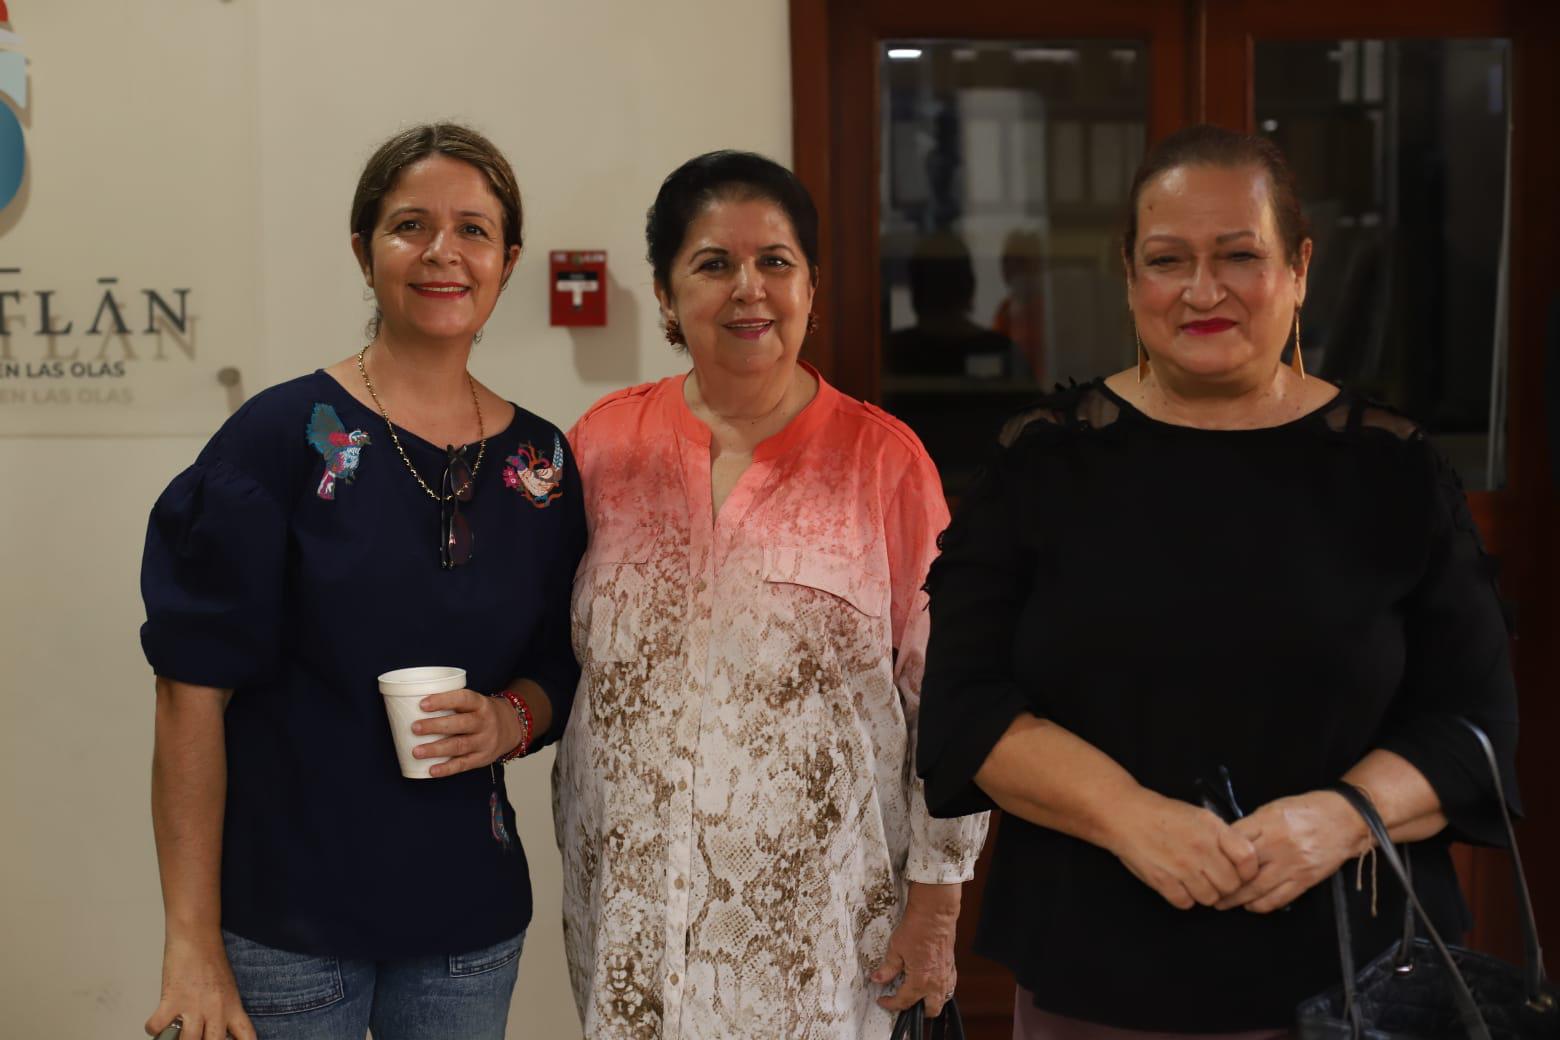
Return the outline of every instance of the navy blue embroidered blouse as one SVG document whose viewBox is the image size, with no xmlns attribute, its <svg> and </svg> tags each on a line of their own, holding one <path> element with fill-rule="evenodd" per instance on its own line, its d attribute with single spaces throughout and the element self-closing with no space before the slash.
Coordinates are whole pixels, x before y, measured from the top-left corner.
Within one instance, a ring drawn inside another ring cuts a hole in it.
<svg viewBox="0 0 1560 1040">
<path fill-rule="evenodd" d="M 255 941 L 297 952 L 378 958 L 461 952 L 497 943 L 528 926 L 532 907 L 524 853 L 497 841 L 489 807 L 495 783 L 486 768 L 435 780 L 407 780 L 400 775 L 376 676 L 396 668 L 429 665 L 464 667 L 469 688 L 493 694 L 518 677 L 535 679 L 552 700 L 554 723 L 532 746 L 555 740 L 568 716 L 579 672 L 569 644 L 568 594 L 586 536 L 577 469 L 558 428 L 519 407 L 509 427 L 489 437 L 471 501 L 460 506 L 475 539 L 471 562 L 450 570 L 441 569 L 439 505 L 418 486 L 395 450 L 384 421 L 321 370 L 265 391 L 244 405 L 165 491 L 153 508 L 143 563 L 144 651 L 156 674 L 175 681 L 234 690 L 226 716 L 228 779 L 222 861 L 223 927 Z M 399 428 L 401 444 L 425 480 L 437 487 L 447 452 Z M 511 835 L 515 822 L 496 766 L 500 810 Z"/>
</svg>

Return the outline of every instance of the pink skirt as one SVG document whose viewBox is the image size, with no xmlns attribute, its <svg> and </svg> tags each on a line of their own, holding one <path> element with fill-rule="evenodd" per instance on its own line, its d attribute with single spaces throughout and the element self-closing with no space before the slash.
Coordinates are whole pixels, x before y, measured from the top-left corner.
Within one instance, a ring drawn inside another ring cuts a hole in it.
<svg viewBox="0 0 1560 1040">
<path fill-rule="evenodd" d="M 1131 1030 L 1091 1023 L 1046 1012 L 1036 1007 L 1033 994 L 1019 986 L 1016 991 L 1013 1040 L 1279 1040 L 1289 1035 L 1289 1030 L 1265 1030 L 1217 1033 L 1178 1033 Z"/>
</svg>

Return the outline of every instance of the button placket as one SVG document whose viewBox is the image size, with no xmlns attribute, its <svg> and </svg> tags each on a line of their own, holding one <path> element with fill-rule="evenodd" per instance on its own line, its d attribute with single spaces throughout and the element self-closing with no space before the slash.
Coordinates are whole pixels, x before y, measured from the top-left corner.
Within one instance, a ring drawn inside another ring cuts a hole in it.
<svg viewBox="0 0 1560 1040">
<path fill-rule="evenodd" d="M 681 1036 L 681 1013 L 688 968 L 691 914 L 689 877 L 694 855 L 695 799 L 704 711 L 709 695 L 714 664 L 712 638 L 715 551 L 713 523 L 707 506 L 697 509 L 701 482 L 707 493 L 708 474 L 700 474 L 704 480 L 690 480 L 688 573 L 690 601 L 685 649 L 688 675 L 682 689 L 684 708 L 679 712 L 675 732 L 676 753 L 673 768 L 677 773 L 671 805 L 664 893 L 666 905 L 663 992 L 663 1036 Z M 686 457 L 683 463 L 691 472 L 700 461 Z"/>
<path fill-rule="evenodd" d="M 679 774 L 671 801 L 670 830 L 665 880 L 665 980 L 663 991 L 665 1036 L 680 1036 L 681 986 L 687 970 L 687 937 L 691 920 L 686 877 L 692 861 L 694 840 L 694 786 L 691 780 L 698 751 L 700 708 L 705 684 L 690 676 L 684 687 L 687 707 L 680 713 L 676 729 L 676 744 L 680 753 L 675 767 Z M 707 627 L 702 610 L 689 636 L 699 638 Z"/>
</svg>

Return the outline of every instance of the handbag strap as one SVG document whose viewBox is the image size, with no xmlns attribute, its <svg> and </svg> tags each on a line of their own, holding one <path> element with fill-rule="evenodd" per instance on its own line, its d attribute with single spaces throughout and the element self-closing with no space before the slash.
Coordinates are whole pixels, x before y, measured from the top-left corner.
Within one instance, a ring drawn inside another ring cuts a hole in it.
<svg viewBox="0 0 1560 1040">
<path fill-rule="evenodd" d="M 1502 821 L 1507 834 L 1521 916 L 1524 944 L 1524 983 L 1528 1002 L 1536 1007 L 1544 1000 L 1545 972 L 1534 912 L 1513 825 L 1509 811 L 1499 767 L 1491 741 L 1482 729 L 1466 718 L 1458 718 L 1474 736 L 1489 767 Z"/>
<path fill-rule="evenodd" d="M 1419 900 L 1402 860 L 1392 842 L 1385 825 L 1371 804 L 1358 789 L 1349 784 L 1340 782 L 1327 788 L 1341 794 L 1365 821 L 1377 845 L 1377 851 L 1397 876 L 1425 931 L 1448 971 L 1448 979 L 1462 1024 L 1472 1040 L 1491 1040 L 1491 1034 L 1454 959 Z"/>
<path fill-rule="evenodd" d="M 1415 913 L 1413 904 L 1405 898 L 1403 913 L 1403 930 L 1401 943 L 1394 964 L 1394 968 L 1403 968 L 1411 959 L 1411 948 L 1415 938 Z M 1413 880 L 1413 872 L 1411 850 L 1406 844 L 1398 848 L 1410 885 Z"/>
<path fill-rule="evenodd" d="M 1342 867 L 1333 874 L 1331 885 L 1334 908 L 1335 930 L 1337 936 L 1345 1002 L 1345 1013 L 1348 1018 L 1353 1040 L 1360 1040 L 1363 1036 L 1363 1015 L 1358 1003 L 1352 942 L 1352 930 L 1348 915 L 1347 898 Z"/>
<path fill-rule="evenodd" d="M 950 996 L 939 1015 L 930 1020 L 931 1026 L 930 1040 L 967 1040 L 961 1016 L 955 1000 Z M 925 1040 L 927 1019 L 923 1001 L 919 1002 L 900 1012 L 896 1019 L 890 1040 Z"/>
<path fill-rule="evenodd" d="M 932 1020 L 932 1040 L 967 1040 L 960 1013 L 956 1001 L 950 996 L 938 1016 Z"/>
<path fill-rule="evenodd" d="M 924 1003 L 919 1001 L 912 1006 L 901 1011 L 896 1018 L 890 1040 L 924 1040 L 925 1030 L 925 1014 Z"/>
</svg>

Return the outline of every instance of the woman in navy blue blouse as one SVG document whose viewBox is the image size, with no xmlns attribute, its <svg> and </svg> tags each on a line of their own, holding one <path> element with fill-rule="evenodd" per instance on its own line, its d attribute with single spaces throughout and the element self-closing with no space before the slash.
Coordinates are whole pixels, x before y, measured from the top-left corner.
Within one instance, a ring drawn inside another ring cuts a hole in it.
<svg viewBox="0 0 1560 1040">
<path fill-rule="evenodd" d="M 568 642 L 568 594 L 586 536 L 576 469 L 559 429 L 476 383 L 465 369 L 472 348 L 521 252 L 522 210 L 512 169 L 490 142 L 466 128 L 436 123 L 397 134 L 372 157 L 359 182 L 351 213 L 352 246 L 379 308 L 369 345 L 332 367 L 269 389 L 242 407 L 156 502 L 141 575 L 148 616 L 141 640 L 157 678 L 153 811 L 166 915 L 162 998 L 145 1027 L 153 1034 L 181 1016 L 183 1040 L 306 1038 L 501 1038 L 531 904 L 526 864 L 498 766 L 557 737 L 566 721 L 578 673 Z M 423 708 L 454 713 L 413 727 L 441 738 L 417 749 L 418 757 L 453 756 L 421 781 L 402 777 L 376 678 L 388 670 L 429 664 L 465 668 L 470 689 L 426 697 Z"/>
</svg>

